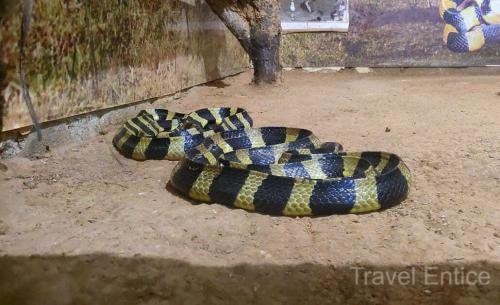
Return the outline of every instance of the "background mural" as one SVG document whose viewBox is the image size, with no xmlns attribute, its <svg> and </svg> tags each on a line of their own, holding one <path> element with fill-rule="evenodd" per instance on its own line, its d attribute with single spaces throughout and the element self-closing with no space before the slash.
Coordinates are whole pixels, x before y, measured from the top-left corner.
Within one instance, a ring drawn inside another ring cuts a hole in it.
<svg viewBox="0 0 500 305">
<path fill-rule="evenodd" d="M 443 39 L 447 45 L 448 49 L 454 52 L 461 53 L 478 51 L 487 44 L 498 43 L 500 40 L 500 0 L 441 0 L 440 5 L 440 14 L 443 20 L 446 24 L 444 28 Z"/>
<path fill-rule="evenodd" d="M 456 67 L 494 65 L 500 65 L 500 30 L 492 31 L 485 44 L 473 52 L 459 53 L 449 49 L 444 40 L 445 29 L 445 22 L 442 17 L 444 12 L 440 6 L 442 0 L 349 0 L 349 6 L 350 21 L 348 33 L 297 33 L 284 35 L 281 53 L 284 65 L 293 67 L 336 66 L 448 66 Z M 468 9 L 471 13 L 466 13 L 466 20 L 482 20 L 475 15 L 478 10 L 482 10 L 481 14 L 489 14 L 485 4 L 489 4 L 491 12 L 500 12 L 500 0 L 480 0 L 476 1 L 462 0 L 443 0 L 447 6 L 461 5 L 460 10 Z M 466 30 L 476 34 L 481 26 L 477 21 L 472 21 L 473 29 Z"/>
<path fill-rule="evenodd" d="M 349 22 L 349 0 L 280 0 L 281 6 L 281 24 L 284 32 L 299 31 L 340 31 L 344 32 L 348 30 Z"/>
<path fill-rule="evenodd" d="M 27 79 L 35 108 L 41 121 L 45 121 L 173 93 L 181 89 L 241 71 L 248 67 L 249 61 L 237 41 L 203 2 L 198 0 L 187 1 L 137 0 L 126 1 L 114 0 L 36 0 L 34 4 L 30 27 L 25 49 L 26 56 L 25 63 Z M 5 101 L 3 112 L 3 131 L 31 124 L 31 120 L 20 94 L 20 85 L 18 75 L 18 47 L 23 1 L 9 0 L 0 0 L 1 14 L 0 74 L 2 97 Z"/>
</svg>

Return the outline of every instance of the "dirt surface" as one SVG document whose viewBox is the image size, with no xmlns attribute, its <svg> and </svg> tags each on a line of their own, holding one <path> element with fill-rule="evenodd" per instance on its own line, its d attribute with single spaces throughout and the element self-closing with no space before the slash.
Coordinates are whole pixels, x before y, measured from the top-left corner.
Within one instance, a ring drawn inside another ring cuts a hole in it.
<svg viewBox="0 0 500 305">
<path fill-rule="evenodd" d="M 397 207 L 376 213 L 312 218 L 271 217 L 213 204 L 195 204 L 174 194 L 165 187 L 175 162 L 165 161 L 138 162 L 125 159 L 114 150 L 110 141 L 120 126 L 109 126 L 107 133 L 82 144 L 53 148 L 33 159 L 17 158 L 0 161 L 0 304 L 161 304 L 285 304 L 306 303 L 329 304 L 498 304 L 500 287 L 500 75 L 453 73 L 437 70 L 398 70 L 363 74 L 347 71 L 332 73 L 285 72 L 282 85 L 257 88 L 250 86 L 251 72 L 189 90 L 181 99 L 157 105 L 178 111 L 188 111 L 211 106 L 242 106 L 252 114 L 256 126 L 287 126 L 311 129 L 321 140 L 341 142 L 347 151 L 380 150 L 398 153 L 410 167 L 414 181 L 409 198 Z M 486 272 L 491 276 L 487 284 L 453 283 L 434 285 L 424 282 L 428 266 L 436 273 L 457 268 L 465 272 Z M 412 284 L 359 282 L 353 265 L 375 271 L 402 272 L 416 270 L 416 281 Z"/>
</svg>

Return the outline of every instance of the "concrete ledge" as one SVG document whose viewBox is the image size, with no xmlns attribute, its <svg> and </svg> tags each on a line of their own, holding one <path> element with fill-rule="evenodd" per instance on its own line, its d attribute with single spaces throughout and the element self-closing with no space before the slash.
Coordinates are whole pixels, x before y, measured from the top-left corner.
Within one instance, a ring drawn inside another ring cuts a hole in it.
<svg viewBox="0 0 500 305">
<path fill-rule="evenodd" d="M 93 137 L 107 133 L 110 125 L 122 124 L 128 119 L 134 116 L 141 110 L 153 107 L 170 102 L 181 97 L 184 93 L 180 92 L 169 96 L 142 101 L 126 105 L 85 114 L 42 124 L 42 141 L 38 140 L 35 132 L 29 132 L 24 136 L 15 131 L 7 132 L 3 135 L 4 140 L 0 142 L 0 159 L 10 158 L 16 156 L 31 158 L 35 158 L 40 155 L 44 154 L 52 148 L 70 144 L 80 143 Z"/>
</svg>

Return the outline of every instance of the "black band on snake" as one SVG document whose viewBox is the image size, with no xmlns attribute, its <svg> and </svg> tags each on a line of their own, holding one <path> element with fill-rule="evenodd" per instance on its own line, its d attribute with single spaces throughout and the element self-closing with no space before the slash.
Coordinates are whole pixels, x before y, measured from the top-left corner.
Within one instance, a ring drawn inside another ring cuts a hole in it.
<svg viewBox="0 0 500 305">
<path fill-rule="evenodd" d="M 238 108 L 206 108 L 187 114 L 182 114 L 159 109 L 142 111 L 139 115 L 126 123 L 113 140 L 114 145 L 124 156 L 138 160 L 155 159 L 181 160 L 171 174 L 170 183 L 180 194 L 199 201 L 220 203 L 229 206 L 271 215 L 306 216 L 369 212 L 393 206 L 403 201 L 408 196 L 411 180 L 410 170 L 397 155 L 383 152 L 342 152 L 342 145 L 335 143 L 322 143 L 309 130 L 293 128 L 277 127 L 251 128 L 252 120 L 245 110 Z"/>
</svg>

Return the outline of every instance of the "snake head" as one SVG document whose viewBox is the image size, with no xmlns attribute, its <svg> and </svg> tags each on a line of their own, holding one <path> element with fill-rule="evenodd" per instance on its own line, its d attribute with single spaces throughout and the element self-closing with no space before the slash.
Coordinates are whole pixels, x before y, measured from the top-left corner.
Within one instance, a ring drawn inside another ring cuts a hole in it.
<svg viewBox="0 0 500 305">
<path fill-rule="evenodd" d="M 225 167 L 229 167 L 230 165 L 230 161 L 223 159 L 219 159 L 217 164 L 219 171 L 222 171 Z"/>
</svg>

